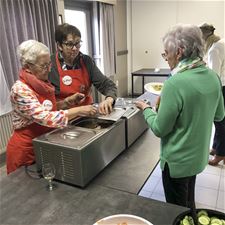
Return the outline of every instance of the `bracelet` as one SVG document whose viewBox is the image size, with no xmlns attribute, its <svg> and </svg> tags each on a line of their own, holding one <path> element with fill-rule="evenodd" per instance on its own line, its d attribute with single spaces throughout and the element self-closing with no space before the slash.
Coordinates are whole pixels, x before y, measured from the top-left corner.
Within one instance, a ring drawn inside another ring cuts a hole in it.
<svg viewBox="0 0 225 225">
<path fill-rule="evenodd" d="M 144 108 L 143 112 L 144 111 L 147 109 L 153 109 L 151 108 L 153 107 L 149 106 L 145 108 Z"/>
</svg>

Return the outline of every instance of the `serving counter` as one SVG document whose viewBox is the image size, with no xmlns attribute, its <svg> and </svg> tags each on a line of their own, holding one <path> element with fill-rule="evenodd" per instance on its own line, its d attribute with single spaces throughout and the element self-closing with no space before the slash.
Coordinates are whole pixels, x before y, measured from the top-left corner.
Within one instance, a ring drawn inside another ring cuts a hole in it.
<svg viewBox="0 0 225 225">
<path fill-rule="evenodd" d="M 33 180 L 27 177 L 26 176 L 22 169 L 21 169 L 12 174 L 12 175 L 1 180 L 1 201 L 0 224 L 21 224 L 32 225 L 36 224 L 43 225 L 51 224 L 70 225 L 93 225 L 97 220 L 110 215 L 123 213 L 128 214 L 132 214 L 143 217 L 151 222 L 155 225 L 170 224 L 178 214 L 186 210 L 186 208 L 176 206 L 145 198 L 132 194 L 98 185 L 91 184 L 84 189 L 77 188 L 73 186 L 58 183 L 57 187 L 54 191 L 50 192 L 45 189 L 46 184 L 45 180 Z"/>
<path fill-rule="evenodd" d="M 31 179 L 24 171 L 23 167 L 14 172 L 8 176 L 4 176 L 2 172 L 0 178 L 0 196 L 1 200 L 0 211 L 0 224 L 18 224 L 29 225 L 33 224 L 44 225 L 50 224 L 71 225 L 91 225 L 101 218 L 114 214 L 133 214 L 144 218 L 156 225 L 171 224 L 175 217 L 180 213 L 186 210 L 185 208 L 146 198 L 136 195 L 139 191 L 157 163 L 159 152 L 159 140 L 148 130 L 128 149 L 123 152 L 107 167 L 84 188 L 74 186 L 59 182 L 55 182 L 58 188 L 50 192 L 46 190 L 47 181 L 43 179 Z"/>
</svg>

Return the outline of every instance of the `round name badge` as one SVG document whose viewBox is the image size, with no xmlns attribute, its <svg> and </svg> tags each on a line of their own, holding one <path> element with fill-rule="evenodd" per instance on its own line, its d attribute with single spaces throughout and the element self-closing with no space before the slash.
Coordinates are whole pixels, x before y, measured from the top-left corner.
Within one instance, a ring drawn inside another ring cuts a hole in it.
<svg viewBox="0 0 225 225">
<path fill-rule="evenodd" d="M 53 106 L 53 103 L 49 100 L 44 100 L 42 104 L 44 109 L 49 111 L 52 110 Z"/>
<path fill-rule="evenodd" d="M 62 80 L 63 84 L 67 85 L 67 86 L 71 85 L 72 81 L 72 78 L 69 76 L 67 75 L 63 77 Z"/>
</svg>

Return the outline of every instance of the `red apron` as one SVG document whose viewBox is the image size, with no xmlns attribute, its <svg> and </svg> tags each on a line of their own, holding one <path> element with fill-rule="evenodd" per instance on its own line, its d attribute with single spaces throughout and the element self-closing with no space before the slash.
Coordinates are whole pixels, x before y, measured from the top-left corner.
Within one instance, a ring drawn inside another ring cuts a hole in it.
<svg viewBox="0 0 225 225">
<path fill-rule="evenodd" d="M 34 163 L 35 159 L 32 142 L 32 139 L 37 137 L 52 130 L 53 128 L 43 126 L 38 124 L 34 122 L 26 127 L 21 129 L 15 130 L 13 134 L 8 143 L 7 148 L 6 155 L 7 153 L 7 174 L 11 173 L 19 167 L 25 165 L 30 165 Z M 56 111 L 56 102 L 55 97 L 54 95 L 42 96 L 36 93 L 36 95 L 38 99 L 41 104 L 46 100 L 50 100 L 51 101 L 53 106 L 52 110 Z"/>
<path fill-rule="evenodd" d="M 81 67 L 80 69 L 68 70 L 63 70 L 58 59 L 58 54 L 56 54 L 56 63 L 58 70 L 60 78 L 60 95 L 56 97 L 60 99 L 58 100 L 62 100 L 69 96 L 74 94 L 78 92 L 85 94 L 85 99 L 83 103 L 80 105 L 88 105 L 93 103 L 93 100 L 91 94 L 91 84 L 90 80 L 89 75 L 82 59 L 81 60 Z"/>
</svg>

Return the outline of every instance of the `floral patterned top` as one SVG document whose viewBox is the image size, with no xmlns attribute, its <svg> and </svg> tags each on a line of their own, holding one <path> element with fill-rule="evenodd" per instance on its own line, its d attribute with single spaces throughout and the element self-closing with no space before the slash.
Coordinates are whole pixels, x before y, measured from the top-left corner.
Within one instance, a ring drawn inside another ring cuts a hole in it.
<svg viewBox="0 0 225 225">
<path fill-rule="evenodd" d="M 49 127 L 57 128 L 66 126 L 68 123 L 68 117 L 65 115 L 68 113 L 67 110 L 51 111 L 45 109 L 41 103 L 40 103 L 33 90 L 28 87 L 28 85 L 19 80 L 17 80 L 13 86 L 11 92 L 11 101 L 13 109 L 13 125 L 14 129 L 19 129 L 27 126 L 34 122 L 35 122 L 41 125 Z"/>
</svg>

